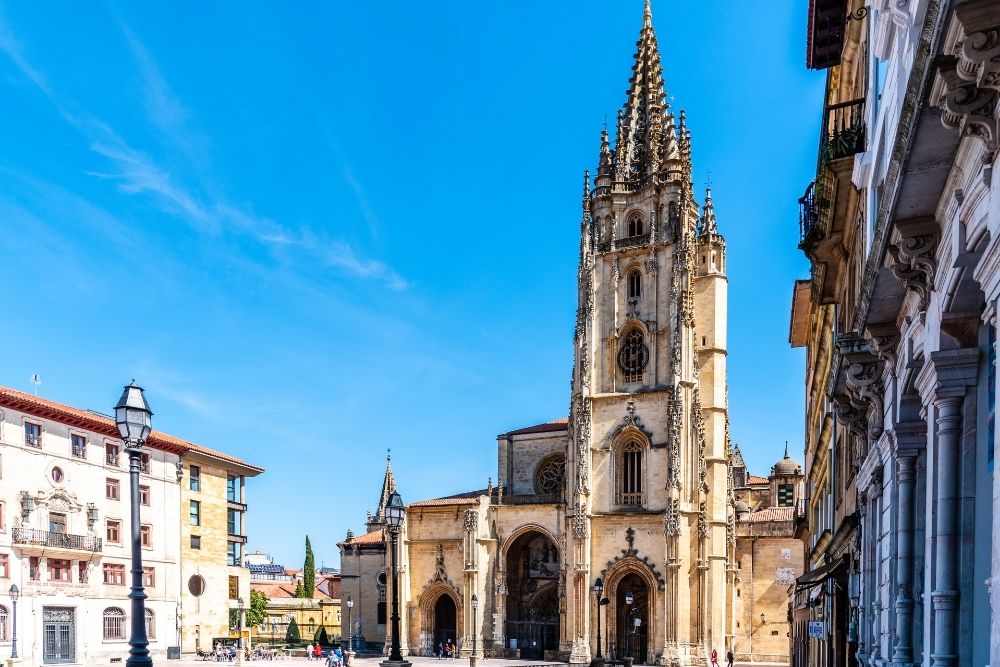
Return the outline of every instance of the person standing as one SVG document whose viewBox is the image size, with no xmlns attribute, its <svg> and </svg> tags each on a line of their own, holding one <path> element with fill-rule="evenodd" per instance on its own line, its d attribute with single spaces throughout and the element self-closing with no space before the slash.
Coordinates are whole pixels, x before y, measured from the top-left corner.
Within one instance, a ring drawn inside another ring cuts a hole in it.
<svg viewBox="0 0 1000 667">
<path fill-rule="evenodd" d="M 734 654 L 731 647 L 727 652 L 727 667 L 733 667 L 734 663 Z"/>
</svg>

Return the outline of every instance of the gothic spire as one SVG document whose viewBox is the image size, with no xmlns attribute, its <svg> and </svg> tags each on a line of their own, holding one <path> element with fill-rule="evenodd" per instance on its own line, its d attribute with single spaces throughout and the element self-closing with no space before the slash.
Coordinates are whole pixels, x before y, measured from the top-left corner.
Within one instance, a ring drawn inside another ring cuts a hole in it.
<svg viewBox="0 0 1000 667">
<path fill-rule="evenodd" d="M 701 235 L 718 234 L 718 229 L 711 192 L 710 184 L 706 189 L 705 199 L 701 223 Z"/>
<path fill-rule="evenodd" d="M 385 520 L 385 510 L 389 500 L 389 495 L 396 490 L 391 463 L 391 453 L 387 453 L 387 458 L 386 469 L 380 497 L 376 515 L 376 519 L 381 520 Z"/>
<path fill-rule="evenodd" d="M 614 160 L 617 166 L 617 180 L 638 180 L 658 171 L 663 161 L 675 157 L 676 138 L 671 130 L 674 124 L 666 100 L 661 61 L 656 36 L 653 28 L 650 1 L 646 0 L 644 8 L 643 24 L 634 57 L 634 63 L 625 105 L 619 114 Z"/>
</svg>

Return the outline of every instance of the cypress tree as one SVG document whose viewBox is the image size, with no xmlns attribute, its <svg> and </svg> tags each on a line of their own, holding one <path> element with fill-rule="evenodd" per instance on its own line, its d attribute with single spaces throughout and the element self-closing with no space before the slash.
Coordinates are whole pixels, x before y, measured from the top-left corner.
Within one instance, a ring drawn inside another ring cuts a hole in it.
<svg viewBox="0 0 1000 667">
<path fill-rule="evenodd" d="M 312 598 L 315 590 L 315 561 L 310 539 L 307 534 L 305 541 L 305 559 L 303 569 L 304 595 L 303 597 Z"/>
</svg>

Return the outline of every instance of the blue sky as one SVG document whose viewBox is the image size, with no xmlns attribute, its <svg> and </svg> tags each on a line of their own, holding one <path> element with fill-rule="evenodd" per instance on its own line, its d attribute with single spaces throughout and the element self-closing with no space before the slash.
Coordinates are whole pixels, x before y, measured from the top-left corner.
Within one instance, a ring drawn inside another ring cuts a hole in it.
<svg viewBox="0 0 1000 667">
<path fill-rule="evenodd" d="M 6 288 L 7 322 L 0 330 L 0 384 L 30 391 L 29 374 L 41 373 L 43 397 L 107 412 L 132 376 L 146 387 L 157 428 L 245 458 L 268 469 L 248 486 L 250 544 L 291 566 L 301 563 L 303 535 L 310 533 L 319 561 L 337 564 L 336 544 L 376 502 L 388 447 L 405 501 L 483 487 L 496 466 L 495 434 L 565 415 L 568 402 L 582 172 L 596 165 L 602 123 L 623 104 L 642 12 L 642 0 L 521 3 L 442 0 L 434 3 L 2 3 L 0 7 L 0 259 Z M 765 475 L 788 439 L 801 452 L 804 354 L 787 346 L 792 280 L 807 276 L 807 263 L 797 248 L 797 199 L 813 176 L 823 76 L 804 70 L 805 2 L 769 5 L 653 1 L 668 93 L 688 114 L 698 184 L 710 173 L 720 229 L 727 236 L 730 278 L 730 396 L 732 431 L 753 471 Z"/>
</svg>

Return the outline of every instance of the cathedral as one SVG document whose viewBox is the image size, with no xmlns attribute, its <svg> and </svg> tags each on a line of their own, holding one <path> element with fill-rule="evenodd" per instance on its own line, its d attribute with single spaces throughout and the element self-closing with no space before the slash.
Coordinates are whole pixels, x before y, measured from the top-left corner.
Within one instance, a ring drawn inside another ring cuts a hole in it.
<svg viewBox="0 0 1000 667">
<path fill-rule="evenodd" d="M 747 522 L 761 509 L 738 499 L 730 452 L 726 378 L 727 328 L 726 243 L 718 228 L 710 188 L 699 207 L 693 187 L 691 138 L 683 109 L 676 115 L 667 101 L 658 45 L 647 0 L 625 104 L 618 114 L 614 146 L 605 129 L 601 134 L 596 174 L 584 173 L 579 249 L 578 296 L 569 415 L 565 418 L 499 435 L 496 484 L 468 493 L 409 504 L 399 542 L 401 638 L 405 654 L 433 655 L 438 645 L 454 640 L 466 656 L 476 647 L 480 654 L 563 660 L 579 666 L 599 656 L 633 657 L 637 663 L 671 665 L 706 664 L 713 648 L 722 658 L 750 630 L 736 611 L 742 561 L 738 554 L 738 519 Z M 369 516 L 366 533 L 341 542 L 343 596 L 360 602 L 342 616 L 354 615 L 352 635 L 362 647 L 387 640 L 387 609 L 392 609 L 386 569 L 385 502 L 396 483 L 389 465 L 377 511 Z M 801 470 L 785 464 L 788 479 L 768 497 L 781 495 L 778 521 L 790 538 L 793 507 L 801 490 Z M 774 636 L 787 647 L 787 628 Z M 781 600 L 772 620 L 787 613 Z M 789 563 L 801 562 L 801 545 Z"/>
</svg>

